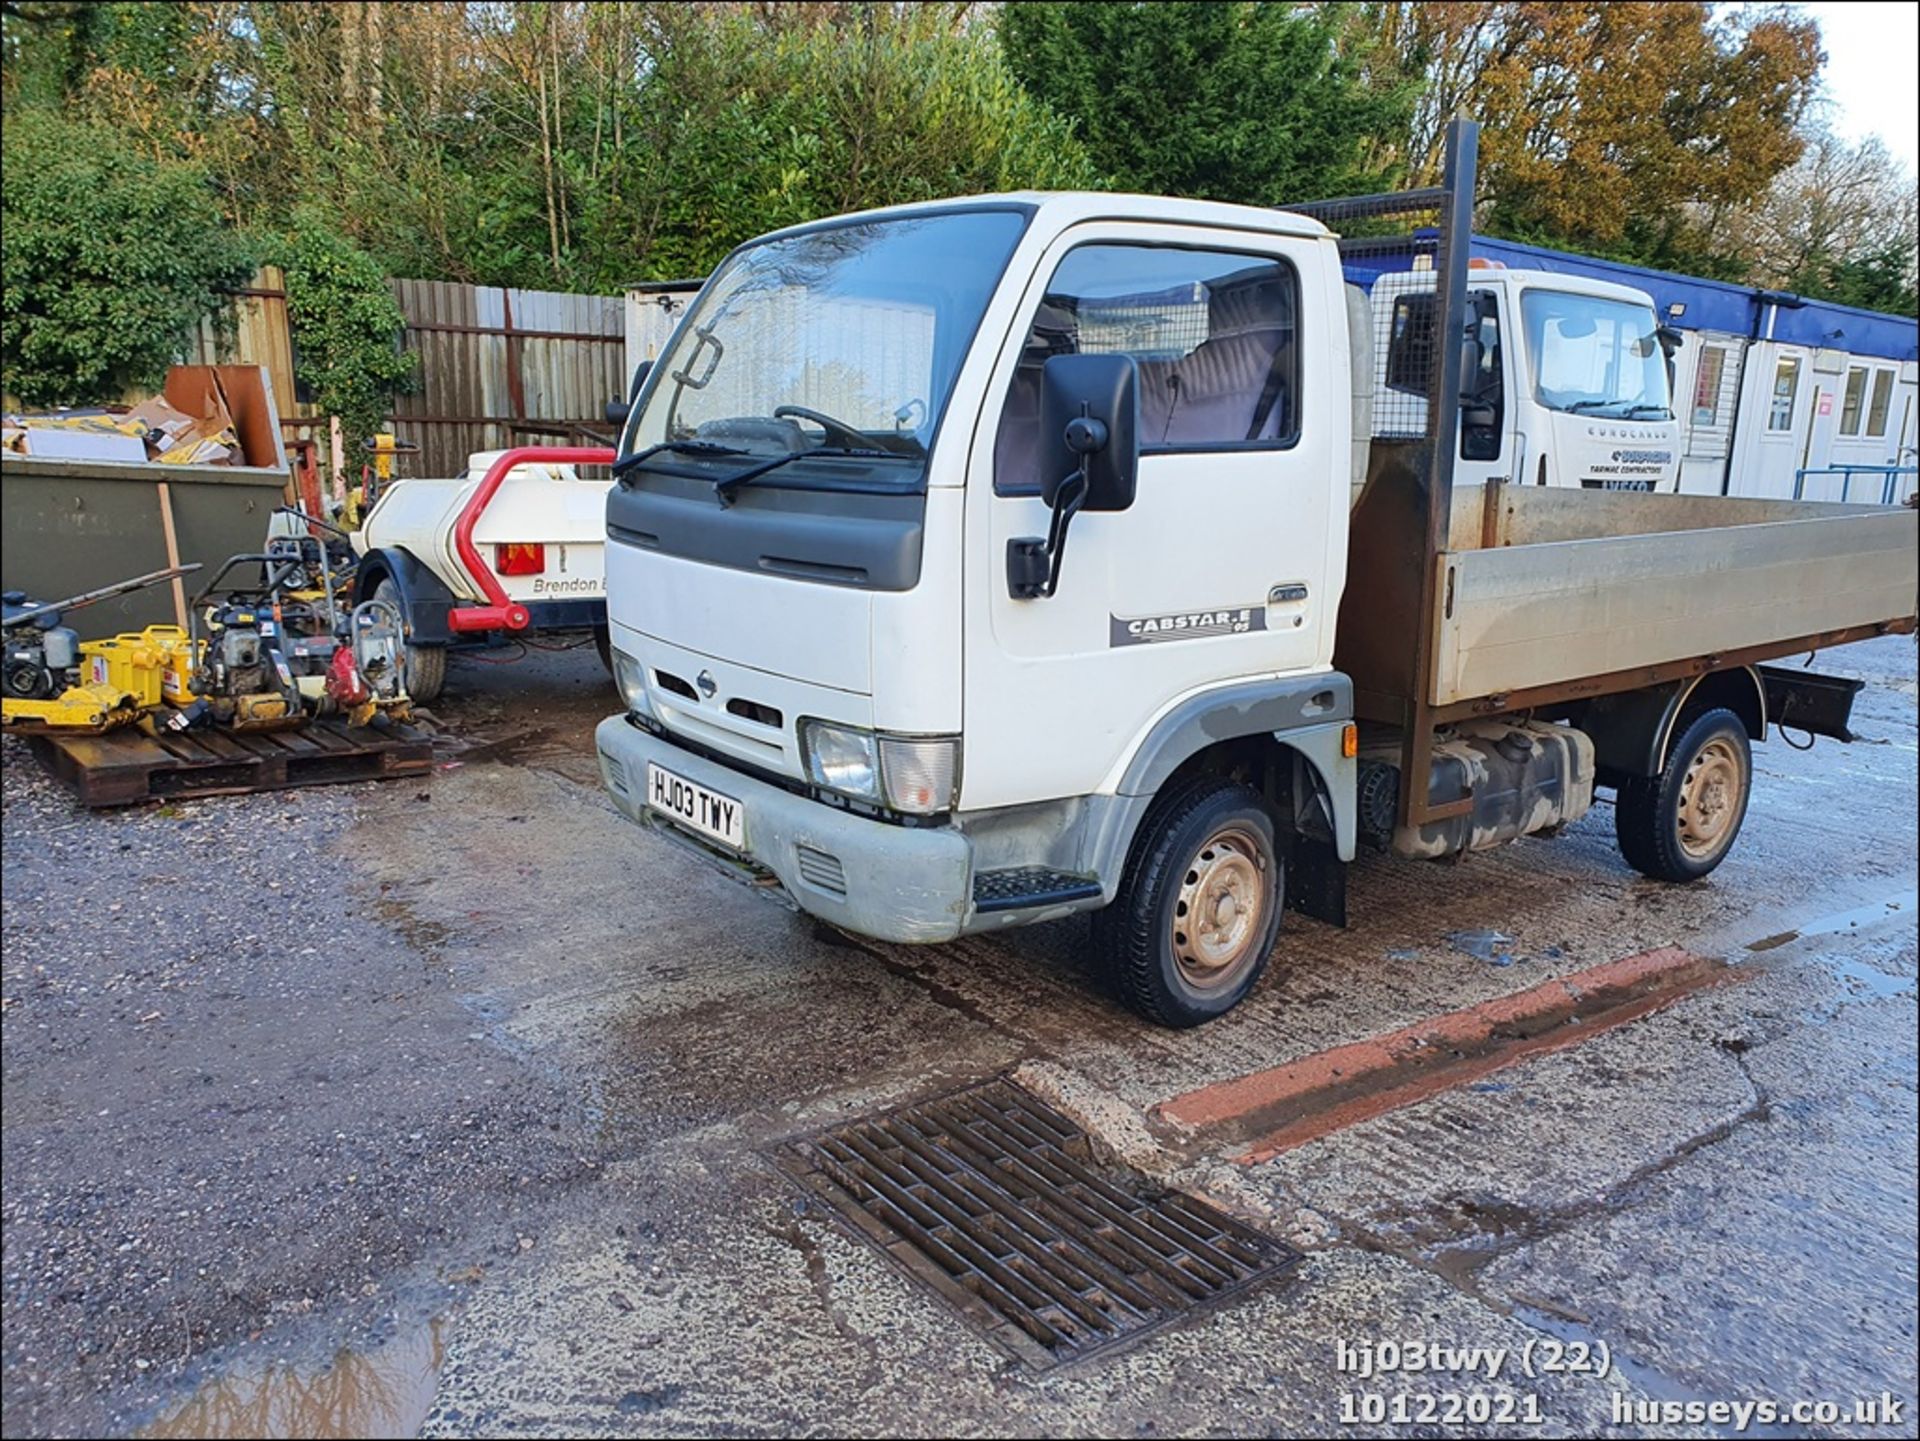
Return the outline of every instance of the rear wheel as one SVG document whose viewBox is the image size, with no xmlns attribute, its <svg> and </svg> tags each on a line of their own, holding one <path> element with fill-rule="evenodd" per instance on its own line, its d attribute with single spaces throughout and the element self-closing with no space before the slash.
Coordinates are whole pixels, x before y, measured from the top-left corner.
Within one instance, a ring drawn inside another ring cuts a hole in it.
<svg viewBox="0 0 1920 1441">
<path fill-rule="evenodd" d="M 1142 1015 L 1167 1027 L 1190 1027 L 1224 1014 L 1246 996 L 1263 972 L 1280 928 L 1284 886 L 1272 815 L 1263 797 L 1248 786 L 1222 778 L 1201 778 L 1168 795 L 1151 810 L 1134 842 L 1128 869 L 1113 903 L 1093 917 L 1093 941 L 1097 958 L 1122 1001 Z"/>
<path fill-rule="evenodd" d="M 408 695 L 415 702 L 425 704 L 437 699 L 443 687 L 446 663 L 446 647 L 442 645 L 421 645 L 408 642 L 405 646 L 405 684 Z M 383 577 L 375 588 L 373 599 L 391 607 L 396 615 L 405 617 L 406 610 L 402 597 L 392 579 Z"/>
<path fill-rule="evenodd" d="M 1695 880 L 1712 872 L 1732 849 L 1747 812 L 1752 774 L 1750 743 L 1744 724 L 1731 710 L 1716 707 L 1693 718 L 1672 744 L 1665 768 L 1656 776 L 1632 778 L 1619 787 L 1615 810 L 1616 834 L 1622 854 L 1633 867 L 1649 877 L 1674 882 Z"/>
</svg>

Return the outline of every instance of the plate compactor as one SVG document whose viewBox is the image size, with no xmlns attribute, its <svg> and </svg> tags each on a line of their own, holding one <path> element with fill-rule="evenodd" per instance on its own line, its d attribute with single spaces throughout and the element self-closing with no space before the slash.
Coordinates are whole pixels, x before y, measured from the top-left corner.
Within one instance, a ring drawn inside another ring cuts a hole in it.
<svg viewBox="0 0 1920 1441">
<path fill-rule="evenodd" d="M 70 729 L 99 732 L 134 721 L 160 697 L 147 698 L 137 686 L 126 685 L 116 651 L 131 651 L 132 643 L 148 641 L 146 634 L 124 636 L 108 642 L 84 642 L 63 622 L 68 612 L 200 570 L 195 563 L 164 569 L 55 602 L 35 601 L 19 590 L 0 593 L 0 628 L 4 634 L 4 661 L 0 676 L 0 720 L 9 730 Z M 161 647 L 149 642 L 155 660 Z"/>
</svg>

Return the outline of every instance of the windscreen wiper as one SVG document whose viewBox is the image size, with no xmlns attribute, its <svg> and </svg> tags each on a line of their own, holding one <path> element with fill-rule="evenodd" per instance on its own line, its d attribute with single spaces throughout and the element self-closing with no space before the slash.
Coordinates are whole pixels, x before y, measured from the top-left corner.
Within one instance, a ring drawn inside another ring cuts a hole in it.
<svg viewBox="0 0 1920 1441">
<path fill-rule="evenodd" d="M 1610 399 L 1584 399 L 1569 404 L 1565 407 L 1566 413 L 1580 413 L 1586 410 L 1599 408 L 1618 404 L 1618 401 Z"/>
<path fill-rule="evenodd" d="M 619 459 L 611 467 L 613 476 L 620 478 L 653 455 L 663 452 L 716 457 L 747 454 L 744 448 L 696 438 L 686 438 L 664 441 Z"/>
<path fill-rule="evenodd" d="M 1634 418 L 1644 414 L 1661 419 L 1670 419 L 1674 418 L 1670 407 L 1662 405 L 1640 404 L 1629 407 L 1625 413 L 1625 418 Z"/>
<path fill-rule="evenodd" d="M 917 457 L 894 451 L 865 447 L 821 446 L 813 449 L 783 454 L 762 463 L 720 478 L 714 484 L 715 495 L 723 507 L 732 504 L 734 490 L 794 461 L 816 457 L 915 461 Z"/>
</svg>

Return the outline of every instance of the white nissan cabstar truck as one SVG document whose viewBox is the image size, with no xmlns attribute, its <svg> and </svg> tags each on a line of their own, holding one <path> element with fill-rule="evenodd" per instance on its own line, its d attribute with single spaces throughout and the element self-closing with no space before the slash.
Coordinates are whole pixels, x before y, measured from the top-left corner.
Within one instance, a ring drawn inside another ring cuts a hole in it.
<svg viewBox="0 0 1920 1441">
<path fill-rule="evenodd" d="M 1282 211 L 1116 194 L 1020 194 L 907 206 L 791 228 L 740 247 L 712 277 L 635 399 L 606 507 L 608 600 L 615 671 L 627 708 L 596 731 L 604 783 L 624 813 L 781 889 L 801 909 L 867 937 L 918 943 L 1093 911 L 1092 942 L 1120 997 L 1156 1022 L 1189 1026 L 1225 1012 L 1258 982 L 1288 908 L 1343 923 L 1346 865 L 1361 844 L 1432 859 L 1558 830 L 1611 788 L 1622 854 L 1646 875 L 1683 882 L 1714 870 L 1741 830 L 1752 772 L 1750 747 L 1778 725 L 1845 739 L 1854 684 L 1759 662 L 1915 626 L 1917 513 L 1907 509 L 1738 500 L 1537 483 L 1537 461 L 1456 487 L 1463 436 L 1497 424 L 1515 384 L 1465 258 L 1475 130 L 1452 133 L 1446 186 Z M 1633 426 L 1666 400 L 1655 319 L 1627 294 L 1610 313 L 1556 326 L 1555 391 L 1568 422 Z M 1429 342 L 1395 358 L 1392 382 L 1424 403 L 1423 434 L 1374 437 L 1379 259 L 1398 243 L 1431 268 Z"/>
</svg>

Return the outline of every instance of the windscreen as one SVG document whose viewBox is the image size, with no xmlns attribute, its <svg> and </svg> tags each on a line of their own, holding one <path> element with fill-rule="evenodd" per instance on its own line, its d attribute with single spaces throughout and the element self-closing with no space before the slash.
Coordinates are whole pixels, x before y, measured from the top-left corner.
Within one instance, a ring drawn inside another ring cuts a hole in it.
<svg viewBox="0 0 1920 1441">
<path fill-rule="evenodd" d="M 712 439 L 756 454 L 869 444 L 897 454 L 925 455 L 985 306 L 1027 221 L 1025 211 L 1000 208 L 832 225 L 762 242 L 736 253 L 676 333 L 623 449 L 630 452 L 665 442 Z"/>
<path fill-rule="evenodd" d="M 1522 297 L 1522 312 L 1536 395 L 1542 405 L 1560 411 L 1651 419 L 1671 417 L 1668 373 L 1653 311 L 1645 304 L 1552 290 L 1528 289 Z"/>
</svg>

